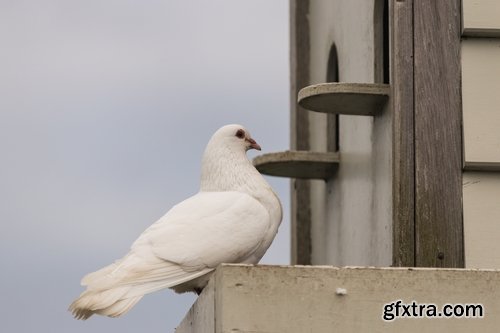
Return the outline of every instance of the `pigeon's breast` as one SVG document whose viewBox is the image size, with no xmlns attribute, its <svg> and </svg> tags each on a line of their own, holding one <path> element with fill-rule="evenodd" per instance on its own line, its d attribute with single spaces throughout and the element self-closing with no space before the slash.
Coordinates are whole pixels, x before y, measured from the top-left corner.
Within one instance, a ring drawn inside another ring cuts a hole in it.
<svg viewBox="0 0 500 333">
<path fill-rule="evenodd" d="M 272 189 L 269 187 L 259 195 L 258 194 L 257 200 L 265 207 L 269 214 L 270 220 L 269 228 L 266 233 L 266 234 L 261 243 L 254 253 L 246 260 L 243 262 L 250 264 L 257 264 L 264 255 L 268 248 L 269 248 L 275 237 L 282 220 L 282 208 L 281 203 L 279 199 Z"/>
</svg>

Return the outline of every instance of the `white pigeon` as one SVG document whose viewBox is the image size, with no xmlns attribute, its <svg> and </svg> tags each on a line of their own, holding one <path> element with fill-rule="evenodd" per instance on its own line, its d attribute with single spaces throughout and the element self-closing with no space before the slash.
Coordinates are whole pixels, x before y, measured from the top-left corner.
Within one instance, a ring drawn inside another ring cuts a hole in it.
<svg viewBox="0 0 500 333">
<path fill-rule="evenodd" d="M 249 149 L 261 149 L 243 126 L 234 124 L 221 127 L 211 138 L 203 154 L 200 192 L 177 205 L 142 233 L 133 244 L 129 253 L 114 263 L 84 277 L 81 283 L 88 288 L 70 305 L 69 309 L 77 319 L 86 319 L 95 314 L 117 317 L 127 312 L 146 294 L 166 288 L 171 288 L 180 293 L 190 291 L 200 292 L 206 285 L 213 271 L 220 263 L 241 263 L 256 264 L 261 259 L 275 237 L 282 218 L 282 209 L 280 201 L 270 186 L 247 158 L 246 153 Z"/>
</svg>

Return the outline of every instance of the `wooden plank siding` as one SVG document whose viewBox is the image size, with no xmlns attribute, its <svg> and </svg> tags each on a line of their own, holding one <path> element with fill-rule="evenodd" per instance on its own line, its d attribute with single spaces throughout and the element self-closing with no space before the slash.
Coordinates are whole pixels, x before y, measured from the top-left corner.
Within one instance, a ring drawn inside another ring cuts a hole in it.
<svg viewBox="0 0 500 333">
<path fill-rule="evenodd" d="M 391 0 L 389 17 L 391 17 L 390 28 L 392 32 L 391 39 L 391 98 L 393 117 L 393 242 L 393 266 L 415 266 L 415 254 L 414 185 L 414 147 L 413 68 L 413 0 L 400 1 L 396 0 Z"/>
<path fill-rule="evenodd" d="M 463 177 L 464 227 L 465 259 L 467 268 L 481 268 L 498 269 L 500 265 L 499 237 L 500 233 L 500 173 L 496 172 L 465 172 Z"/>
<path fill-rule="evenodd" d="M 469 38 L 462 41 L 462 86 L 464 149 L 464 166 L 465 170 L 500 171 L 500 61 L 500 38 Z"/>
<path fill-rule="evenodd" d="M 310 149 L 309 140 L 309 126 L 308 113 L 297 104 L 297 95 L 299 90 L 309 84 L 310 41 L 308 16 L 309 8 L 309 0 L 290 0 L 290 60 L 291 84 L 290 103 L 291 111 L 290 115 L 291 131 L 291 150 L 302 150 L 306 151 Z M 312 241 L 311 236 L 311 217 L 310 184 L 310 180 L 291 179 L 291 205 L 292 209 L 291 216 L 291 229 L 292 235 L 291 244 L 291 260 L 293 264 L 297 264 L 306 265 L 311 264 Z"/>
<path fill-rule="evenodd" d="M 463 0 L 463 18 L 462 22 L 463 28 L 462 32 L 464 36 L 479 37 L 500 37 L 500 1 L 496 0 Z"/>
<path fill-rule="evenodd" d="M 390 42 L 390 71 L 392 123 L 392 168 L 393 240 L 392 265 L 397 266 L 464 267 L 463 217 L 462 202 L 462 117 L 460 79 L 461 67 L 460 62 L 461 0 L 439 1 L 389 0 Z M 310 83 L 311 32 L 309 19 L 310 1 L 290 0 L 291 52 L 291 150 L 311 150 L 309 116 L 296 102 L 297 92 Z M 311 264 L 312 235 L 311 230 L 311 183 L 306 180 L 292 180 L 291 187 L 292 211 L 292 264 Z M 334 137 L 336 122 L 332 117 L 328 122 L 328 150 L 334 150 L 338 144 Z M 327 76 L 327 81 L 335 79 Z"/>
<path fill-rule="evenodd" d="M 462 192 L 462 157 L 460 72 L 461 0 L 440 1 L 422 0 L 413 2 L 414 18 L 414 90 L 415 134 L 415 266 L 444 267 L 464 267 Z"/>
</svg>

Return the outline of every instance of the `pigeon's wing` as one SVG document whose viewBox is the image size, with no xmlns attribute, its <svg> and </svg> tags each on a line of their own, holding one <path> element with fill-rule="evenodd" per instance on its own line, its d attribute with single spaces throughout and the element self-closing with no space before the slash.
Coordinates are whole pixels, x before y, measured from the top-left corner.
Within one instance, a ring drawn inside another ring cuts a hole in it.
<svg viewBox="0 0 500 333">
<path fill-rule="evenodd" d="M 104 308 L 118 298 L 127 299 L 137 297 L 161 289 L 178 285 L 208 273 L 221 263 L 240 262 L 249 256 L 258 248 L 270 226 L 269 216 L 266 209 L 254 198 L 246 194 L 238 192 L 202 192 L 182 202 L 174 207 L 164 216 L 141 234 L 132 246 L 131 250 L 125 257 L 106 267 L 83 278 L 82 284 L 88 286 L 88 290 L 80 302 L 96 303 L 94 298 L 99 300 L 100 307 Z M 74 309 L 86 308 L 79 303 L 74 305 Z"/>
<path fill-rule="evenodd" d="M 145 231 L 133 245 L 133 249 L 142 247 L 149 246 L 155 255 L 164 260 L 175 263 L 189 271 L 193 270 L 197 271 L 207 268 L 215 268 L 218 264 L 240 262 L 246 259 L 259 247 L 271 225 L 268 212 L 260 202 L 245 193 L 237 192 L 202 192 L 182 202 L 171 209 L 167 214 Z"/>
</svg>

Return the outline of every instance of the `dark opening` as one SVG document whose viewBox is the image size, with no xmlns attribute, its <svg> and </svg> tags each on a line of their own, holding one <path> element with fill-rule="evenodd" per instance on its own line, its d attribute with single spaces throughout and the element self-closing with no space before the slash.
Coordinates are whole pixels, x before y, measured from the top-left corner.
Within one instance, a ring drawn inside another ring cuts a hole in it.
<svg viewBox="0 0 500 333">
<path fill-rule="evenodd" d="M 383 83 L 390 84 L 390 67 L 389 60 L 390 62 L 389 55 L 389 7 L 388 0 L 384 0 L 383 17 Z"/>
<path fill-rule="evenodd" d="M 328 151 L 339 151 L 339 114 L 330 114 L 327 116 L 328 120 L 328 138 L 327 147 Z M 333 43 L 330 49 L 327 67 L 326 82 L 339 82 L 339 74 L 338 57 L 337 52 L 336 45 Z"/>
<path fill-rule="evenodd" d="M 338 65 L 338 58 L 336 46 L 337 45 L 333 44 L 332 45 L 330 49 L 328 60 L 326 82 L 339 82 L 338 73 L 339 72 Z"/>
</svg>

